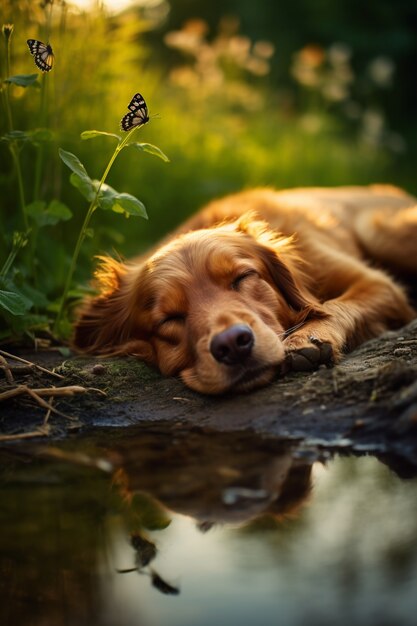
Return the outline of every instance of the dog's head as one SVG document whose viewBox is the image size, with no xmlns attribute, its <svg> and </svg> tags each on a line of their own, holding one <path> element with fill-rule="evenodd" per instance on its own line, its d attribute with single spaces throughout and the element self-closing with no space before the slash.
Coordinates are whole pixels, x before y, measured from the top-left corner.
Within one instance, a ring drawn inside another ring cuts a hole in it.
<svg viewBox="0 0 417 626">
<path fill-rule="evenodd" d="M 74 345 L 85 352 L 110 355 L 130 354 L 158 367 L 164 375 L 179 375 L 188 386 L 202 393 L 217 394 L 230 390 L 241 391 L 268 384 L 284 358 L 283 339 L 287 330 L 308 318 L 321 314 L 320 307 L 306 290 L 303 275 L 291 241 L 275 234 L 250 214 L 234 222 L 191 232 L 173 239 L 141 265 L 124 265 L 107 258 L 98 274 L 102 290 L 101 294 L 84 305 L 75 328 Z"/>
</svg>

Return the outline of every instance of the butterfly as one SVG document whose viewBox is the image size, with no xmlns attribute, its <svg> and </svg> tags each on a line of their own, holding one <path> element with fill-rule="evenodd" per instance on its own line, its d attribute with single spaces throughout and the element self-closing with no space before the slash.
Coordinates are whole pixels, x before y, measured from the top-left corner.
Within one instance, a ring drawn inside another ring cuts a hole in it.
<svg viewBox="0 0 417 626">
<path fill-rule="evenodd" d="M 48 72 L 52 69 L 54 60 L 54 56 L 52 48 L 49 44 L 45 44 L 38 40 L 32 39 L 28 39 L 27 42 L 30 51 L 34 59 L 36 65 L 40 70 L 44 72 Z"/>
<path fill-rule="evenodd" d="M 129 112 L 122 118 L 121 123 L 121 129 L 125 131 L 131 130 L 132 128 L 141 126 L 147 123 L 149 120 L 148 108 L 145 101 L 143 97 L 140 93 L 136 93 L 133 97 L 128 106 Z"/>
</svg>

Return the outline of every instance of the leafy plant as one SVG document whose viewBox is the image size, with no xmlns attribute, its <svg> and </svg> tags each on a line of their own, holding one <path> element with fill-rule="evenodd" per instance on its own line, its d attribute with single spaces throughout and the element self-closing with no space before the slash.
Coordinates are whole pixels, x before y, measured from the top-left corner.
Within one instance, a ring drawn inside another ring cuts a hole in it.
<svg viewBox="0 0 417 626">
<path fill-rule="evenodd" d="M 100 180 L 91 179 L 81 161 L 73 154 L 59 148 L 59 156 L 72 173 L 70 177 L 71 182 L 90 203 L 75 246 L 60 303 L 55 325 L 57 332 L 67 330 L 62 325 L 62 319 L 75 268 L 82 244 L 87 234 L 90 221 L 96 209 L 110 210 L 128 216 L 138 216 L 148 219 L 144 204 L 134 196 L 127 193 L 120 193 L 105 183 L 112 166 L 120 152 L 125 148 L 131 145 L 142 151 L 149 152 L 167 162 L 168 158 L 159 148 L 151 144 L 132 142 L 131 138 L 139 127 L 135 127 L 123 138 L 116 134 L 103 131 L 92 130 L 81 132 L 81 138 L 87 140 L 102 136 L 110 137 L 118 140 L 117 146 L 111 156 Z"/>
<path fill-rule="evenodd" d="M 62 274 L 68 258 L 56 248 L 54 255 L 56 264 L 62 270 L 45 273 L 40 234 L 48 236 L 49 248 L 54 249 L 55 230 L 59 241 L 61 224 L 70 221 L 74 216 L 70 208 L 58 197 L 45 200 L 46 190 L 42 182 L 45 169 L 45 146 L 55 140 L 55 132 L 49 127 L 48 104 L 48 75 L 44 72 L 39 83 L 38 73 L 11 75 L 11 39 L 14 29 L 13 25 L 7 24 L 3 28 L 6 56 L 5 75 L 0 83 L 6 115 L 7 129 L 1 139 L 9 148 L 14 168 L 12 175 L 16 178 L 20 209 L 20 219 L 13 216 L 12 221 L 17 227 L 10 238 L 5 231 L 4 244 L 9 251 L 0 270 L 0 316 L 6 323 L 7 327 L 3 332 L 0 328 L 0 338 L 25 333 L 33 337 L 33 332 L 42 328 L 49 332 L 55 314 L 54 332 L 61 338 L 68 335 L 70 325 L 66 307 L 69 297 L 80 296 L 80 291 L 74 283 L 74 275 L 83 241 L 90 232 L 89 223 L 96 209 L 133 216 L 147 217 L 145 206 L 139 199 L 128 193 L 118 191 L 107 184 L 106 180 L 114 162 L 122 150 L 129 146 L 154 155 L 165 161 L 169 160 L 160 149 L 151 144 L 132 141 L 132 136 L 138 127 L 134 127 L 124 138 L 115 133 L 93 130 L 81 132 L 81 139 L 87 140 L 105 136 L 117 140 L 117 145 L 107 164 L 100 180 L 92 179 L 77 156 L 61 148 L 56 151 L 62 161 L 71 171 L 70 183 L 90 202 L 71 257 L 66 275 Z M 40 105 L 36 128 L 19 130 L 14 127 L 9 91 L 11 87 L 22 88 L 35 88 L 40 90 Z M 28 188 L 29 176 L 25 176 L 21 161 L 21 153 L 28 148 L 35 153 L 33 172 L 33 189 L 31 194 Z M 58 300 L 51 299 L 49 294 L 56 286 L 48 283 L 48 275 L 54 281 L 60 273 L 63 277 L 61 284 L 65 286 Z M 49 42 L 53 1 L 44 5 L 46 20 L 46 35 Z M 28 203 L 27 198 L 31 195 L 33 200 Z"/>
</svg>

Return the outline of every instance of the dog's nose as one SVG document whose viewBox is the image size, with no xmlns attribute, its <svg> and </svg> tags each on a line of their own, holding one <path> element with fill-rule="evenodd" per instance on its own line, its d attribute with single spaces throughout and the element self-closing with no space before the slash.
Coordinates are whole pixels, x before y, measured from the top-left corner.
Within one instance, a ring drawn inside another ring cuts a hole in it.
<svg viewBox="0 0 417 626">
<path fill-rule="evenodd" d="M 251 353 L 254 342 L 254 336 L 250 327 L 243 324 L 235 324 L 214 336 L 210 344 L 210 350 L 214 358 L 221 363 L 229 365 L 235 365 L 245 360 Z"/>
</svg>

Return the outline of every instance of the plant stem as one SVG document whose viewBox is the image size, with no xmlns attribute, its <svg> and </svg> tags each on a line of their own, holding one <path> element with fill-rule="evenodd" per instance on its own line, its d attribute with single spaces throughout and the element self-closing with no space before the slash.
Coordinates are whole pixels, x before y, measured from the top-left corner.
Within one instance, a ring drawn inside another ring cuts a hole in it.
<svg viewBox="0 0 417 626">
<path fill-rule="evenodd" d="M 3 89 L 2 87 L 3 94 L 3 98 L 5 110 L 6 111 L 7 125 L 10 132 L 13 128 L 12 114 L 11 113 L 10 104 L 8 94 L 9 85 L 7 84 L 3 84 Z"/>
<path fill-rule="evenodd" d="M 65 284 L 64 289 L 54 327 L 56 332 L 59 333 L 59 328 L 68 294 L 71 284 L 76 265 L 82 244 L 85 238 L 87 229 L 91 218 L 98 205 L 99 194 L 114 162 L 121 150 L 125 147 L 131 136 L 137 128 L 133 128 L 126 136 L 123 140 L 119 141 L 114 152 L 111 157 L 100 180 L 93 198 L 89 206 L 75 246 Z"/>
<path fill-rule="evenodd" d="M 42 141 L 38 147 L 35 169 L 35 177 L 33 197 L 34 201 L 39 199 L 45 149 L 44 143 Z M 41 99 L 39 119 L 39 125 L 42 129 L 47 126 L 48 117 L 47 102 L 47 74 L 43 72 L 41 87 Z M 50 2 L 49 9 L 45 6 L 45 39 L 49 44 L 53 6 L 53 2 Z"/>
<path fill-rule="evenodd" d="M 23 180 L 17 143 L 13 141 L 9 145 L 15 167 L 17 176 L 19 195 L 19 199 L 23 222 L 25 230 L 28 231 L 29 226 L 25 208 L 26 204 L 25 199 Z M 6 113 L 9 132 L 13 132 L 13 123 L 9 97 L 9 91 L 10 85 L 8 82 L 5 86 L 3 83 L 3 90 L 4 102 Z M 6 42 L 6 78 L 10 77 L 10 59 L 11 55 L 10 48 L 10 38 L 8 38 Z"/>
<path fill-rule="evenodd" d="M 33 201 L 36 201 L 40 199 L 40 191 L 44 161 L 45 145 L 42 139 L 36 147 L 36 157 L 33 196 Z M 31 263 L 33 280 L 35 287 L 38 287 L 38 277 L 36 251 L 39 227 L 36 223 L 32 227 L 30 250 L 30 253 L 32 258 Z M 39 116 L 39 126 L 42 128 L 47 126 L 47 84 L 46 73 L 43 73 L 41 81 L 41 100 Z"/>
<path fill-rule="evenodd" d="M 19 198 L 20 202 L 22 215 L 24 226 L 25 231 L 28 232 L 29 226 L 25 208 L 26 206 L 24 189 L 22 173 L 19 155 L 18 148 L 13 142 L 10 148 L 13 160 L 15 165 L 17 176 L 19 194 Z"/>
<path fill-rule="evenodd" d="M 19 234 L 15 234 L 13 241 L 13 246 L 4 264 L 2 269 L 0 271 L 0 277 L 5 278 L 10 270 L 18 253 L 20 249 L 26 245 L 27 241 L 23 235 Z"/>
<path fill-rule="evenodd" d="M 42 174 L 44 154 L 44 144 L 42 141 L 38 147 L 35 169 L 35 179 L 33 197 L 34 201 L 38 200 L 40 195 L 41 176 Z M 41 101 L 39 119 L 40 127 L 46 127 L 47 123 L 47 77 L 45 73 L 42 75 L 41 92 Z"/>
<path fill-rule="evenodd" d="M 5 278 L 7 275 L 17 255 L 17 249 L 13 248 L 9 254 L 0 272 L 0 278 Z"/>
</svg>

